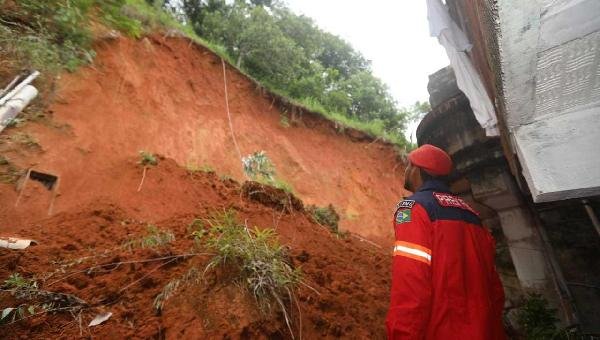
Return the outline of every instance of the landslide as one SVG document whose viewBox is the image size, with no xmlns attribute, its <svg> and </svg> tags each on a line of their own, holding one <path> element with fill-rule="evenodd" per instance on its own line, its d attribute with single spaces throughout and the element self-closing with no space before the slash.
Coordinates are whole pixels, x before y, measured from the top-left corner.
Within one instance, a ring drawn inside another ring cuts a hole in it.
<svg viewBox="0 0 600 340">
<path fill-rule="evenodd" d="M 386 251 L 350 237 L 342 239 L 314 222 L 293 197 L 289 198 L 290 205 L 263 204 L 286 201 L 276 198 L 284 192 L 266 188 L 261 196 L 254 196 L 233 180 L 219 178 L 215 173 L 189 172 L 169 159 L 161 159 L 158 166 L 148 168 L 142 190 L 136 191 L 144 170 L 135 157 L 125 158 L 119 163 L 115 162 L 110 185 L 120 188 L 120 196 L 98 198 L 77 208 L 32 223 L 16 224 L 12 235 L 35 239 L 37 244 L 21 251 L 0 249 L 0 279 L 19 272 L 25 278 L 36 277 L 40 289 L 74 295 L 90 305 L 75 313 L 62 312 L 30 316 L 26 319 L 9 325 L 0 325 L 1 338 L 64 339 L 85 337 L 107 339 L 142 338 L 172 339 L 179 338 L 203 339 L 210 338 L 289 338 L 290 334 L 281 313 L 260 314 L 254 300 L 237 285 L 211 272 L 197 282 L 185 286 L 167 302 L 159 313 L 154 307 L 154 299 L 170 281 L 182 276 L 193 264 L 203 269 L 208 258 L 204 255 L 171 259 L 175 256 L 196 251 L 198 246 L 190 235 L 190 224 L 195 220 L 226 209 L 234 209 L 247 226 L 275 228 L 281 243 L 289 248 L 290 263 L 301 268 L 307 286 L 301 285 L 296 292 L 299 309 L 291 308 L 295 335 L 308 339 L 345 337 L 377 339 L 385 337 L 383 324 L 388 301 L 390 255 Z M 172 232 L 176 240 L 155 248 L 123 247 L 128 241 L 143 238 L 150 223 L 160 230 Z M 150 221 L 139 217 L 139 209 L 157 210 L 167 217 Z M 113 312 L 109 320 L 97 326 L 86 326 L 100 312 Z M 22 303 L 3 293 L 0 297 L 1 307 Z"/>
<path fill-rule="evenodd" d="M 390 244 L 392 237 L 390 217 L 395 204 L 401 196 L 403 164 L 393 146 L 352 129 L 346 129 L 318 115 L 287 104 L 230 66 L 226 66 L 226 73 L 231 121 L 226 112 L 223 65 L 221 59 L 209 50 L 182 37 L 155 34 L 139 40 L 109 35 L 96 41 L 97 55 L 93 65 L 72 74 L 63 74 L 59 80 L 51 106 L 35 114 L 34 119 L 23 126 L 4 131 L 0 137 L 0 153 L 17 169 L 33 169 L 59 176 L 59 183 L 55 199 L 35 183 L 29 185 L 15 208 L 19 192 L 13 184 L 0 184 L 0 226 L 6 231 L 47 216 L 49 204 L 53 213 L 72 212 L 99 198 L 107 197 L 121 206 L 131 206 L 128 191 L 112 180 L 122 172 L 121 165 L 142 150 L 162 154 L 184 167 L 213 169 L 218 173 L 241 181 L 245 178 L 232 136 L 231 125 L 242 156 L 264 149 L 274 164 L 279 178 L 292 185 L 297 196 L 307 204 L 322 206 L 332 204 L 341 216 L 340 227 L 364 236 L 381 244 Z M 179 200 L 179 193 L 189 189 L 169 187 L 166 182 L 161 193 L 163 202 L 138 204 L 131 213 L 136 218 L 155 221 L 167 218 L 194 203 Z"/>
</svg>

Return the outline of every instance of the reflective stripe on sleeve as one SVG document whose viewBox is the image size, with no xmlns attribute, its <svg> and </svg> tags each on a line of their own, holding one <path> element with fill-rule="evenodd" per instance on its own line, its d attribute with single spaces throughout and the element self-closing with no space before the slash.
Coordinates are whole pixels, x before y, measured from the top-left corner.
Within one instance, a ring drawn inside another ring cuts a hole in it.
<svg viewBox="0 0 600 340">
<path fill-rule="evenodd" d="M 413 243 L 401 241 L 396 241 L 393 256 L 401 256 L 409 258 L 431 265 L 431 250 L 427 248 Z"/>
</svg>

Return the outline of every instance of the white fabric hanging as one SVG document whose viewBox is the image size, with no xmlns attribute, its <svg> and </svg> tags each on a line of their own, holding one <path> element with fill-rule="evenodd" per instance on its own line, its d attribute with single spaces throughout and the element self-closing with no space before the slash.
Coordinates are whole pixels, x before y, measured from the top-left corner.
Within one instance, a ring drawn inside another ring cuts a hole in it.
<svg viewBox="0 0 600 340">
<path fill-rule="evenodd" d="M 427 0 L 428 18 L 431 37 L 437 37 L 439 42 L 445 49 L 455 74 L 458 87 L 466 96 L 469 100 L 473 112 L 478 122 L 485 130 L 487 136 L 499 136 L 499 131 L 497 125 L 497 119 L 493 105 L 487 93 L 479 75 L 472 64 L 467 54 L 472 47 L 465 34 L 452 19 L 449 14 L 447 7 L 439 0 Z"/>
</svg>

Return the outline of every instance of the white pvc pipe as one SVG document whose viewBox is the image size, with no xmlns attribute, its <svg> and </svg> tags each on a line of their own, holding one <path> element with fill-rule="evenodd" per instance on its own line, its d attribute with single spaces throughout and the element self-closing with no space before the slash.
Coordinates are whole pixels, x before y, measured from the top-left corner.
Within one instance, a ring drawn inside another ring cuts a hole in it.
<svg viewBox="0 0 600 340">
<path fill-rule="evenodd" d="M 33 80 L 39 76 L 40 72 L 36 71 L 34 71 L 26 78 L 20 83 L 12 90 L 7 94 L 4 97 L 0 98 L 0 106 L 2 106 L 14 96 L 21 91 L 21 89 L 30 84 Z"/>
<path fill-rule="evenodd" d="M 2 90 L 0 90 L 0 98 L 3 98 L 5 93 L 7 93 L 13 86 L 18 80 L 21 77 L 17 76 Z"/>
<path fill-rule="evenodd" d="M 34 86 L 30 85 L 25 85 L 7 101 L 4 105 L 0 106 L 0 132 L 8 125 L 10 121 L 30 103 L 38 94 L 38 90 Z"/>
</svg>

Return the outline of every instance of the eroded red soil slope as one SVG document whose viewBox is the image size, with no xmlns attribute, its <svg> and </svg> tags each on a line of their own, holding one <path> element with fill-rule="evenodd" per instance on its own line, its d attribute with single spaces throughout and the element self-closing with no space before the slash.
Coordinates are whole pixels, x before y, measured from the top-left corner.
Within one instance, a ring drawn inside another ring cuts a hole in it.
<svg viewBox="0 0 600 340">
<path fill-rule="evenodd" d="M 34 316 L 10 325 L 0 325 L 1 338 L 69 339 L 82 337 L 108 339 L 145 338 L 180 339 L 290 338 L 281 314 L 261 315 L 254 301 L 222 273 L 212 272 L 198 282 L 185 286 L 173 298 L 167 300 L 160 314 L 154 307 L 154 299 L 171 280 L 178 278 L 193 266 L 204 268 L 208 256 L 202 255 L 173 259 L 176 255 L 206 251 L 190 237 L 190 223 L 196 218 L 205 218 L 212 212 L 233 209 L 248 226 L 270 227 L 276 230 L 282 243 L 289 247 L 290 262 L 302 268 L 305 283 L 315 290 L 301 286 L 297 293 L 302 323 L 295 321 L 292 326 L 297 339 L 301 330 L 303 339 L 337 338 L 372 339 L 384 338 L 384 319 L 388 301 L 390 255 L 387 251 L 350 237 L 343 240 L 313 222 L 308 214 L 299 209 L 283 210 L 279 207 L 270 207 L 248 198 L 233 180 L 221 180 L 217 175 L 202 173 L 191 174 L 171 160 L 161 160 L 158 166 L 149 170 L 141 191 L 136 191 L 143 171 L 133 157 L 124 157 L 120 164 L 114 160 L 109 184 L 118 195 L 108 198 L 99 198 L 70 211 L 57 213 L 53 217 L 13 227 L 13 234 L 35 239 L 39 244 L 22 251 L 0 249 L 0 279 L 17 272 L 27 278 L 36 277 L 41 289 L 74 295 L 89 303 L 80 314 L 60 313 Z M 171 230 L 176 240 L 162 247 L 131 248 L 123 247 L 128 241 L 146 236 L 150 222 L 162 231 Z M 98 313 L 111 311 L 114 315 L 102 325 L 88 328 L 87 324 Z M 0 306 L 14 306 L 26 302 L 1 294 Z M 165 217 L 150 221 L 139 217 L 149 211 Z M 294 306 L 292 318 L 297 321 L 299 315 Z"/>
<path fill-rule="evenodd" d="M 170 38 L 156 35 L 140 40 L 122 38 L 101 40 L 97 44 L 98 55 L 93 65 L 73 74 L 66 74 L 60 79 L 56 97 L 45 118 L 4 132 L 0 138 L 0 153 L 22 168 L 32 168 L 60 176 L 60 184 L 53 208 L 54 213 L 68 212 L 103 197 L 123 206 L 131 206 L 129 190 L 113 179 L 123 170 L 123 163 L 143 150 L 165 155 L 185 167 L 210 167 L 220 174 L 244 181 L 240 159 L 234 145 L 225 108 L 223 72 L 221 60 L 209 51 L 182 38 Z M 388 245 L 392 236 L 390 217 L 395 204 L 400 197 L 403 167 L 392 146 L 365 138 L 359 132 L 338 132 L 333 123 L 307 112 L 283 113 L 276 101 L 252 82 L 232 68 L 227 66 L 228 91 L 233 129 L 243 156 L 263 149 L 274 163 L 279 177 L 293 186 L 297 195 L 307 204 L 326 205 L 332 203 L 341 215 L 341 227 Z M 0 184 L 0 228 L 8 232 L 13 226 L 47 216 L 48 194 L 34 182 L 24 194 L 18 207 L 14 208 L 18 193 L 13 185 Z M 157 190 L 162 200 L 156 203 L 139 202 L 132 213 L 135 218 L 157 221 L 196 203 L 192 197 L 189 202 L 183 202 L 179 193 L 191 190 L 171 181 Z M 25 143 L 22 136 L 31 136 L 39 145 Z M 284 127 L 281 122 L 284 115 L 292 126 Z"/>
</svg>

